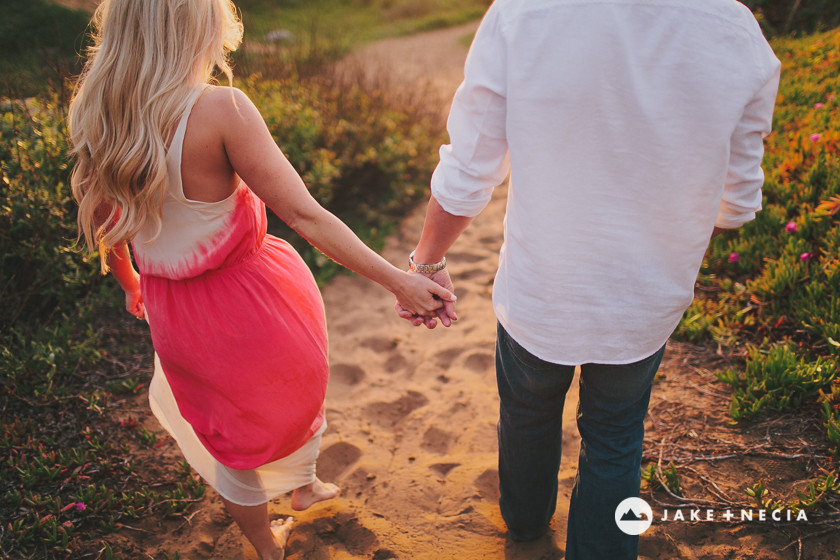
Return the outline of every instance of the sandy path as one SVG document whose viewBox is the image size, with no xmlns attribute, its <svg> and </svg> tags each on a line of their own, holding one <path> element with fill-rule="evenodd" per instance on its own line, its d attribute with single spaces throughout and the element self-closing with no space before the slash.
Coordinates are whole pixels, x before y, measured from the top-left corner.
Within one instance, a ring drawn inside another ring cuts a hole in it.
<svg viewBox="0 0 840 560">
<path fill-rule="evenodd" d="M 502 234 L 506 189 L 500 186 L 491 202 L 447 255 L 459 299 L 460 320 L 453 329 L 417 330 L 393 315 L 391 294 L 358 277 L 341 276 L 323 289 L 329 325 L 332 374 L 327 401 L 328 430 L 324 438 L 318 468 L 321 478 L 337 482 L 343 489 L 341 497 L 303 513 L 292 512 L 287 497 L 270 504 L 272 515 L 297 517 L 287 553 L 288 559 L 462 559 L 555 560 L 563 557 L 566 516 L 580 442 L 573 419 L 577 396 L 576 382 L 567 397 L 558 505 L 552 532 L 534 544 L 509 543 L 498 509 L 495 426 L 498 406 L 493 363 L 495 324 L 490 297 Z M 646 427 L 645 462 L 677 463 L 686 499 L 681 500 L 659 491 L 642 493 L 654 507 L 654 525 L 640 540 L 640 558 L 816 560 L 840 558 L 840 532 L 822 524 L 690 522 L 657 523 L 664 509 L 703 507 L 751 507 L 742 490 L 763 479 L 776 497 L 795 499 L 793 489 L 806 490 L 807 480 L 818 474 L 808 456 L 826 453 L 821 419 L 780 416 L 735 430 L 726 427 L 729 398 L 712 371 L 727 364 L 706 349 L 670 343 L 654 389 Z M 348 69 L 363 68 L 374 81 L 436 98 L 445 111 L 461 78 L 466 50 L 462 39 L 476 29 L 475 23 L 451 29 L 379 42 L 358 51 L 344 62 Z M 181 558 L 227 560 L 254 559 L 256 554 L 223 510 L 223 505 L 211 488 L 188 518 L 146 520 L 143 528 L 121 531 L 111 536 L 138 558 L 172 557 L 176 550 Z M 389 241 L 383 255 L 402 267 L 420 232 L 424 208 L 417 208 Z M 155 451 L 155 460 L 175 465 L 182 455 L 149 414 L 145 397 L 137 399 L 135 414 L 166 443 Z M 65 6 L 93 10 L 100 0 L 55 0 Z"/>
<path fill-rule="evenodd" d="M 338 558 L 434 558 L 439 559 L 560 558 L 564 531 L 559 531 L 530 546 L 507 547 L 504 525 L 498 510 L 497 441 L 495 431 L 498 409 L 494 367 L 495 322 L 490 297 L 502 235 L 506 190 L 504 186 L 447 255 L 459 299 L 460 321 L 451 329 L 414 328 L 394 315 L 392 295 L 357 275 L 336 278 L 323 289 L 330 335 L 331 378 L 327 399 L 328 428 L 318 464 L 319 476 L 342 486 L 341 498 L 299 514 L 287 554 L 289 559 Z M 417 36 L 383 41 L 357 52 L 348 64 L 365 61 L 374 74 L 388 70 L 391 84 L 429 88 L 446 106 L 462 78 L 466 48 L 458 42 L 477 27 L 473 24 Z M 402 268 L 421 231 L 424 207 L 407 217 L 398 232 L 390 238 L 383 255 Z M 572 480 L 578 445 L 576 430 L 568 430 L 558 511 L 566 512 Z M 234 527 L 217 545 L 213 558 L 226 559 L 250 552 Z M 279 515 L 289 514 L 288 500 L 279 500 L 270 507 Z M 571 394 L 567 409 L 568 420 L 572 421 L 576 394 Z M 564 524 L 565 512 L 555 521 L 560 528 Z"/>
<path fill-rule="evenodd" d="M 414 328 L 394 315 L 392 295 L 358 276 L 340 276 L 323 288 L 329 328 L 332 373 L 326 402 L 329 427 L 323 440 L 318 468 L 320 478 L 341 485 L 341 497 L 301 513 L 292 512 L 287 497 L 269 504 L 272 515 L 298 518 L 286 553 L 290 560 L 363 559 L 553 560 L 563 558 L 567 509 L 576 468 L 579 440 L 574 422 L 577 382 L 566 398 L 564 445 L 557 510 L 550 533 L 534 543 L 515 544 L 508 540 L 498 507 L 497 441 L 495 431 L 498 407 L 494 368 L 495 322 L 490 297 L 502 235 L 506 188 L 499 187 L 489 205 L 448 253 L 461 319 L 452 329 Z M 781 464 L 771 454 L 785 446 L 788 435 L 775 421 L 771 438 L 769 426 L 738 432 L 725 428 L 728 397 L 714 378 L 714 356 L 689 346 L 670 343 L 654 390 L 647 427 L 645 462 L 676 457 L 687 494 L 726 505 L 721 496 L 739 507 L 746 503 L 742 490 L 762 477 L 784 489 L 810 476 L 806 460 Z M 656 523 L 641 539 L 640 558 L 735 559 L 781 560 L 831 558 L 840 544 L 840 536 L 807 539 L 808 528 L 788 524 L 690 523 Z M 379 42 L 356 53 L 346 64 L 368 68 L 373 80 L 382 71 L 393 86 L 415 88 L 439 97 L 444 108 L 461 79 L 466 49 L 459 40 L 475 29 L 474 25 Z M 211 489 L 187 525 L 145 541 L 154 549 L 181 552 L 182 558 L 255 559 L 253 550 L 223 511 L 217 496 Z M 383 255 L 402 268 L 421 231 L 424 208 L 415 210 L 388 241 Z M 642 495 L 653 501 L 655 520 L 665 507 L 691 507 L 693 500 L 679 501 L 660 492 Z M 729 460 L 707 462 L 689 457 L 718 454 L 727 449 Z M 821 436 L 803 432 L 793 445 Z M 731 450 L 748 450 L 743 457 Z"/>
<path fill-rule="evenodd" d="M 344 61 L 343 65 L 352 69 L 360 68 L 373 79 L 384 77 L 390 87 L 427 91 L 439 98 L 442 107 L 447 109 L 455 90 L 463 78 L 463 68 L 467 50 L 465 42 L 477 28 L 477 22 L 464 25 L 406 37 L 399 37 L 382 40 L 355 51 Z"/>
</svg>

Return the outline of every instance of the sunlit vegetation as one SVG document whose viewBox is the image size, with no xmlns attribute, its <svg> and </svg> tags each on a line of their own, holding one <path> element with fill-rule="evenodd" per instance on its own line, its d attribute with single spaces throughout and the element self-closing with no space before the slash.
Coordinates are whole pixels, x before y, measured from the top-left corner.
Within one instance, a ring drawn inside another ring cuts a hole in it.
<svg viewBox="0 0 840 560">
<path fill-rule="evenodd" d="M 124 526 L 187 515 L 205 488 L 186 465 L 164 465 L 153 474 L 136 468 L 162 441 L 135 417 L 121 413 L 121 404 L 146 390 L 151 350 L 138 325 L 117 317 L 121 306 L 112 280 L 98 276 L 95 258 L 84 256 L 75 243 L 75 205 L 70 196 L 65 115 L 70 75 L 77 69 L 87 17 L 38 0 L 0 0 L 0 186 L 0 504 L 0 556 L 7 558 L 133 558 L 112 536 Z M 840 210 L 840 29 L 797 39 L 777 37 L 772 44 L 785 66 L 773 133 L 767 140 L 765 206 L 753 223 L 713 240 L 698 280 L 697 297 L 678 328 L 677 337 L 694 342 L 713 341 L 733 362 L 718 377 L 732 388 L 731 417 L 735 425 L 780 412 L 819 415 L 835 461 L 840 455 Z M 487 8 L 487 0 L 241 0 L 247 40 L 237 59 L 237 83 L 255 99 L 276 139 L 321 202 L 348 222 L 368 243 L 379 245 L 392 224 L 423 196 L 443 136 L 441 116 L 418 100 L 395 100 L 392 93 L 332 73 L 333 60 L 351 47 L 373 39 L 475 19 Z M 832 0 L 791 2 L 752 0 L 773 33 L 838 25 Z M 816 510 L 836 507 L 840 486 L 829 462 L 790 507 Z M 678 496 L 682 491 L 676 466 L 648 467 L 644 479 Z M 337 267 L 297 238 L 290 236 L 323 282 Z M 746 492 L 761 508 L 777 504 L 761 480 Z M 807 19 L 815 6 L 823 6 L 824 19 Z M 31 19 L 53 23 L 35 30 Z M 292 235 L 276 221 L 273 232 Z"/>
<path fill-rule="evenodd" d="M 288 40 L 297 37 L 306 37 L 315 29 L 320 37 L 339 39 L 351 46 L 386 37 L 446 27 L 475 20 L 482 16 L 490 4 L 490 0 L 258 0 L 242 0 L 236 3 L 243 9 L 243 18 L 246 28 L 246 40 L 257 41 L 264 40 L 271 31 L 288 31 L 292 37 L 280 35 Z"/>
<path fill-rule="evenodd" d="M 49 91 L 63 91 L 64 76 L 81 70 L 77 54 L 85 47 L 85 32 L 90 16 L 87 12 L 68 9 L 43 0 L 0 0 L 0 97 L 16 97 L 43 94 Z"/>
<path fill-rule="evenodd" d="M 781 412 L 820 416 L 831 457 L 820 465 L 821 475 L 812 482 L 812 496 L 803 495 L 795 507 L 839 502 L 835 461 L 840 455 L 840 279 L 840 83 L 840 29 L 799 39 L 779 38 L 773 41 L 774 50 L 783 62 L 783 72 L 772 133 L 766 141 L 764 207 L 753 222 L 713 240 L 698 280 L 697 296 L 677 329 L 677 337 L 692 341 L 714 340 L 726 355 L 744 357 L 736 365 L 718 372 L 718 378 L 732 388 L 730 415 L 734 424 L 753 421 Z M 755 487 L 750 494 L 759 502 L 768 500 L 766 489 Z"/>
<path fill-rule="evenodd" d="M 145 392 L 150 374 L 151 349 L 143 326 L 123 317 L 115 283 L 99 276 L 96 256 L 86 256 L 76 244 L 76 206 L 70 194 L 66 106 L 85 22 L 79 26 L 73 12 L 34 0 L 16 21 L 21 29 L 45 13 L 66 17 L 67 26 L 40 56 L 27 54 L 23 35 L 3 35 L 6 95 L 0 94 L 0 306 L 0 474 L 0 555 L 4 558 L 136 558 L 137 551 L 113 535 L 126 527 L 137 529 L 186 516 L 203 495 L 205 487 L 187 465 L 168 464 L 142 469 L 163 442 L 150 424 L 123 412 L 126 402 Z M 350 224 L 367 243 L 380 246 L 390 226 L 424 195 L 443 135 L 442 114 L 417 92 L 393 94 L 356 76 L 337 77 L 331 65 L 340 52 L 314 34 L 288 48 L 257 50 L 247 61 L 237 59 L 237 84 L 256 101 L 277 141 L 320 202 Z M 279 220 L 272 220 L 271 231 L 292 240 L 322 283 L 339 268 L 287 229 Z M 179 557 L 178 551 L 169 551 L 164 557 Z M 310 3 L 300 2 L 299 9 L 306 11 Z"/>
<path fill-rule="evenodd" d="M 835 0 L 744 0 L 744 4 L 756 12 L 765 32 L 769 36 L 781 35 L 792 33 L 810 33 L 828 30 L 840 25 L 840 15 Z"/>
</svg>

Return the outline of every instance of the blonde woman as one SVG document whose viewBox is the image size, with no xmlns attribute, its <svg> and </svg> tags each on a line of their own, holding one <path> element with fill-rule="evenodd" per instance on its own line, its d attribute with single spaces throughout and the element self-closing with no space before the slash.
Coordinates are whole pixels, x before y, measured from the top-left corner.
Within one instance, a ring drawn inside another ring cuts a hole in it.
<svg viewBox="0 0 840 560">
<path fill-rule="evenodd" d="M 326 255 L 391 290 L 405 308 L 420 316 L 439 316 L 447 326 L 455 296 L 428 279 L 399 270 L 370 250 L 340 221 L 311 198 L 303 182 L 275 144 L 257 109 L 243 93 L 233 88 L 207 85 L 216 67 L 233 83 L 227 56 L 241 41 L 242 27 L 231 0 L 103 0 L 94 17 L 95 41 L 70 108 L 70 131 L 77 161 L 71 183 L 79 205 L 79 226 L 89 248 L 99 247 L 104 269 L 111 270 L 125 292 L 127 311 L 149 323 L 157 359 L 149 396 L 153 412 L 178 443 L 189 463 L 222 497 L 228 510 L 263 559 L 282 558 L 291 522 L 269 524 L 266 502 L 293 489 L 292 508 L 299 510 L 336 495 L 340 489 L 315 478 L 315 461 L 325 424 L 323 404 L 328 377 L 327 342 L 323 304 L 310 271 L 289 244 L 266 234 L 265 204 Z M 131 241 L 139 273 L 133 267 L 127 241 Z"/>
</svg>

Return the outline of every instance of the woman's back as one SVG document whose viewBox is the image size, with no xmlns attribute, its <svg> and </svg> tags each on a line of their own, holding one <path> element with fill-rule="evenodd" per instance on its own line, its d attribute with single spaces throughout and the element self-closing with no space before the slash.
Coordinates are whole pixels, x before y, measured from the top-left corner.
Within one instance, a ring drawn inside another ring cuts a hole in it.
<svg viewBox="0 0 840 560">
<path fill-rule="evenodd" d="M 218 128 L 218 121 L 210 118 L 218 97 L 227 91 L 227 102 L 231 103 L 229 90 L 225 88 L 197 88 L 194 93 L 172 136 L 166 157 L 168 177 L 160 224 L 147 221 L 133 238 L 136 262 L 142 274 L 177 280 L 195 277 L 208 271 L 220 269 L 240 262 L 258 250 L 266 233 L 265 211 L 262 202 L 239 180 L 226 156 Z"/>
<path fill-rule="evenodd" d="M 266 235 L 265 205 L 234 172 L 221 143 L 220 119 L 209 118 L 220 111 L 213 102 L 224 94 L 231 105 L 230 90 L 197 88 L 173 134 L 166 158 L 168 175 L 160 226 L 147 222 L 133 239 L 134 254 L 140 272 L 142 293 L 160 370 L 151 390 L 152 401 L 164 402 L 169 386 L 178 405 L 167 410 L 179 412 L 214 458 L 235 469 L 250 469 L 289 454 L 310 438 L 321 427 L 328 370 L 325 320 L 320 294 L 309 270 L 289 243 Z M 166 418 L 168 425 L 182 425 L 180 418 Z M 202 460 L 193 457 L 191 463 L 201 470 Z M 189 434 L 175 434 L 182 441 Z"/>
<path fill-rule="evenodd" d="M 220 128 L 225 123 L 219 119 L 228 112 L 233 102 L 230 88 L 208 86 L 199 97 L 192 109 L 187 124 L 183 144 L 180 173 L 185 197 L 192 201 L 215 202 L 223 200 L 232 194 L 241 181 L 235 173 L 226 153 Z"/>
</svg>

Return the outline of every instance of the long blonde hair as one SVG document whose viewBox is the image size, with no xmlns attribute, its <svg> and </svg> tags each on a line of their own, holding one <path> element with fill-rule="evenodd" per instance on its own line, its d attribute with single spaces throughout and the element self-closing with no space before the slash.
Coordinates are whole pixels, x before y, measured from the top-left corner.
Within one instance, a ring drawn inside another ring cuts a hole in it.
<svg viewBox="0 0 840 560">
<path fill-rule="evenodd" d="M 93 44 L 69 109 L 69 129 L 76 163 L 71 178 L 72 191 L 79 204 L 78 225 L 90 251 L 99 248 L 104 268 L 105 253 L 112 247 L 131 238 L 149 222 L 160 231 L 167 180 L 166 152 L 169 139 L 195 88 L 210 81 L 216 68 L 226 75 L 231 85 L 233 76 L 227 55 L 239 46 L 244 31 L 232 0 L 103 0 L 93 16 Z"/>
</svg>

